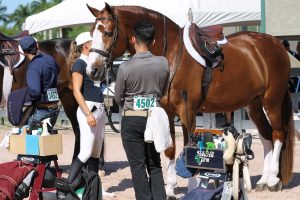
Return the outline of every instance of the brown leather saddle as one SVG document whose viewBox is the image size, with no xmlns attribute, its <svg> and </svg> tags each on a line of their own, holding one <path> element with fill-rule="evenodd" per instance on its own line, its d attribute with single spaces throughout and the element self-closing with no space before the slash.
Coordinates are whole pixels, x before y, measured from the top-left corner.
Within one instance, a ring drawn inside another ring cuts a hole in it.
<svg viewBox="0 0 300 200">
<path fill-rule="evenodd" d="M 222 49 L 218 43 L 217 41 L 223 39 L 224 37 L 222 30 L 223 32 L 223 27 L 218 25 L 201 28 L 197 26 L 197 25 L 193 23 L 190 27 L 189 33 L 189 37 L 193 46 L 197 52 L 212 63 L 213 62 L 218 60 L 217 58 L 218 56 L 222 56 Z"/>
<path fill-rule="evenodd" d="M 2 33 L 0 33 L 0 65 L 5 66 L 7 66 L 11 68 L 15 68 L 23 61 L 25 57 L 20 53 L 19 44 L 19 39 L 20 41 L 22 37 L 29 35 L 29 32 L 26 30 L 15 36 L 11 37 L 9 37 L 7 36 Z"/>
</svg>

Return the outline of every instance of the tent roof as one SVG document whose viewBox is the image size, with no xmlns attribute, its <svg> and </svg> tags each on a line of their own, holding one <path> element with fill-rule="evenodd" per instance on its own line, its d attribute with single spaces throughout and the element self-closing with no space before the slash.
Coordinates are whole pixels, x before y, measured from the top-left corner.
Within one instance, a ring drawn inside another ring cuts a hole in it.
<svg viewBox="0 0 300 200">
<path fill-rule="evenodd" d="M 178 0 L 104 0 L 108 3 L 113 6 L 124 5 L 135 5 L 145 7 L 160 12 L 168 17 L 180 26 L 183 27 L 188 19 L 188 12 L 191 7 L 193 15 L 193 21 L 200 26 L 205 26 L 219 24 L 230 24 L 241 23 L 245 24 L 249 23 L 253 24 L 254 23 L 259 24 L 261 15 L 260 0 L 184 0 L 186 1 Z M 29 30 L 30 34 L 54 28 L 65 27 L 83 24 L 90 24 L 95 21 L 95 17 L 91 14 L 86 5 L 86 3 L 95 8 L 100 9 L 104 8 L 104 1 L 102 0 L 66 0 L 61 3 L 46 10 L 40 13 L 27 17 L 22 28 L 25 30 Z"/>
<path fill-rule="evenodd" d="M 300 14 L 299 9 L 300 11 L 300 5 L 299 0 L 288 0 L 290 1 L 282 0 L 275 0 L 277 1 L 270 0 L 266 0 L 265 3 L 266 29 L 266 33 L 270 34 L 274 36 L 280 36 L 284 37 L 291 36 L 298 38 L 300 37 L 300 29 L 299 22 Z"/>
</svg>

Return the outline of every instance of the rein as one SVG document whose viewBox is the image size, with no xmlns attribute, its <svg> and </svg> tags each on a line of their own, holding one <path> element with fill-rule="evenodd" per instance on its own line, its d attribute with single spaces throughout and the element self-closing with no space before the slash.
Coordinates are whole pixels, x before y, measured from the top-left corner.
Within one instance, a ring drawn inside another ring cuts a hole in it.
<svg viewBox="0 0 300 200">
<path fill-rule="evenodd" d="M 103 18 L 105 17 L 100 17 L 96 18 L 96 23 L 98 19 L 99 20 L 106 20 L 115 21 L 116 25 L 113 31 L 114 32 L 105 32 L 104 34 L 110 37 L 113 37 L 112 42 L 110 46 L 107 50 L 107 52 L 103 51 L 99 49 L 93 48 L 90 49 L 90 52 L 94 52 L 99 54 L 104 57 L 107 58 L 105 62 L 105 79 L 106 83 L 105 83 L 107 90 L 107 96 L 106 94 L 107 100 L 107 104 L 106 109 L 105 109 L 108 116 L 112 114 L 111 113 L 109 103 L 109 90 L 110 92 L 108 85 L 109 87 L 109 72 L 112 68 L 113 61 L 112 54 L 117 42 L 118 36 L 119 25 L 118 18 L 116 15 L 113 15 L 113 17 L 109 17 Z"/>
<path fill-rule="evenodd" d="M 182 54 L 182 48 L 183 40 L 182 33 L 179 29 L 179 40 L 180 38 L 179 44 L 180 44 L 179 48 L 179 52 L 177 58 L 176 64 L 174 70 L 170 71 L 170 74 L 168 86 L 168 94 L 170 94 L 170 91 L 171 87 L 170 87 L 173 80 L 177 71 L 177 69 L 178 69 Z M 171 98 L 168 98 L 168 102 L 170 99 Z"/>
<path fill-rule="evenodd" d="M 167 31 L 166 26 L 166 18 L 163 14 L 164 28 L 163 27 L 164 32 L 163 45 L 163 54 L 161 55 L 166 56 L 167 46 L 167 33 L 166 29 Z"/>
</svg>

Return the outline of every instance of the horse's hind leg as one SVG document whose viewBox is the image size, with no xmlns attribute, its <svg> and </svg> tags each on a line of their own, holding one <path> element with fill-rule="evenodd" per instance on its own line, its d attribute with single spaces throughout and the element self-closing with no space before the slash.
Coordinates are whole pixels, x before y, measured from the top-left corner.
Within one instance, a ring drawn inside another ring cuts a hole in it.
<svg viewBox="0 0 300 200">
<path fill-rule="evenodd" d="M 272 150 L 273 146 L 272 141 L 272 130 L 271 126 L 266 117 L 263 110 L 260 100 L 258 98 L 254 100 L 249 104 L 248 105 L 248 113 L 253 122 L 256 124 L 263 146 L 264 152 L 264 163 L 263 167 L 262 176 L 256 185 L 256 191 L 261 191 L 267 189 L 267 186 L 269 174 L 270 165 L 272 160 Z"/>
<path fill-rule="evenodd" d="M 269 171 L 268 184 L 269 190 L 276 191 L 281 190 L 282 184 L 287 184 L 290 180 L 292 176 L 293 164 L 294 138 L 295 134 L 294 123 L 292 116 L 292 106 L 291 102 L 290 95 L 287 88 L 283 97 L 282 101 L 276 101 L 268 99 L 264 101 L 264 107 L 268 115 L 270 123 L 272 127 L 273 153 Z"/>
</svg>

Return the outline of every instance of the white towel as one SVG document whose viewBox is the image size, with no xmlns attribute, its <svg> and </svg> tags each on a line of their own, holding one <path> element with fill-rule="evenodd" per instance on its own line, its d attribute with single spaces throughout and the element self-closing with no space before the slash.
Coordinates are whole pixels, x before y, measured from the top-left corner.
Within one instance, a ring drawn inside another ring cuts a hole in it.
<svg viewBox="0 0 300 200">
<path fill-rule="evenodd" d="M 149 143 L 154 142 L 154 144 L 156 151 L 160 153 L 160 152 L 165 150 L 172 146 L 172 140 L 170 134 L 170 129 L 168 117 L 166 113 L 163 108 L 159 107 L 154 107 L 156 108 L 151 108 L 149 109 L 149 113 L 150 113 L 147 120 L 146 129 L 144 135 L 144 140 Z"/>
<path fill-rule="evenodd" d="M 9 138 L 11 134 L 12 136 L 12 132 L 10 131 L 8 131 L 5 136 L 3 140 L 0 145 L 2 147 L 0 148 L 7 149 L 9 148 Z"/>
</svg>

